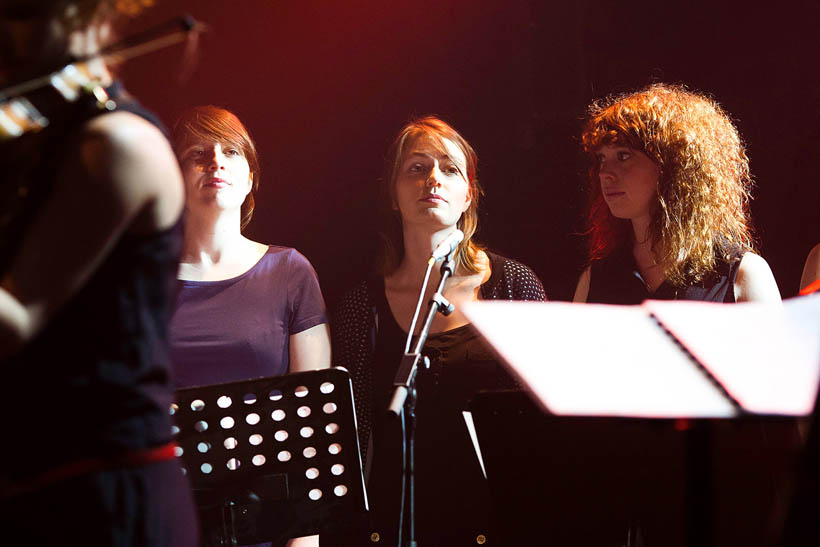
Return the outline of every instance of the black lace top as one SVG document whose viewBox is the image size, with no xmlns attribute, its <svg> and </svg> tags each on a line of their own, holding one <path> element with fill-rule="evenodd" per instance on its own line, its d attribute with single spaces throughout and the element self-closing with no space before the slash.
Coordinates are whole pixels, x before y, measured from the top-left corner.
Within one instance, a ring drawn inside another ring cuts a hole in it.
<svg viewBox="0 0 820 547">
<path fill-rule="evenodd" d="M 472 327 L 466 325 L 429 336 L 424 351 L 431 359 L 431 368 L 418 376 L 416 455 L 416 528 L 419 541 L 436 545 L 475 545 L 478 536 L 492 537 L 489 495 L 462 416 L 473 396 L 478 390 L 516 387 L 515 383 Z M 382 540 L 393 545 L 397 529 L 401 480 L 401 435 L 396 423 L 386 420 L 385 413 L 406 338 L 391 312 L 385 295 L 383 278 L 376 278 L 362 283 L 347 294 L 332 318 L 334 364 L 351 370 L 359 430 L 371 504 L 371 513 L 367 531 L 360 532 L 365 539 L 377 532 Z M 480 299 L 546 300 L 542 284 L 531 270 L 520 263 L 489 253 L 492 271 L 490 279 L 480 288 Z"/>
<path fill-rule="evenodd" d="M 373 422 L 372 406 L 374 354 L 380 318 L 376 305 L 379 292 L 384 293 L 383 280 L 371 279 L 362 282 L 346 293 L 331 315 L 333 360 L 333 365 L 345 367 L 351 374 L 356 402 L 357 421 L 364 462 L 366 464 L 368 441 Z M 492 271 L 490 279 L 480 287 L 480 299 L 485 300 L 546 301 L 546 296 L 542 283 L 530 268 L 516 261 L 488 252 Z"/>
</svg>

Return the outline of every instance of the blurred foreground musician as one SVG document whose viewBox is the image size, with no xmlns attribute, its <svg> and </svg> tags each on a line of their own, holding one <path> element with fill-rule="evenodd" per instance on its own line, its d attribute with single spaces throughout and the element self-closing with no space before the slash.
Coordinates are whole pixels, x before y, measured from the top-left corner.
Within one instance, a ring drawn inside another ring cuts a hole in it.
<svg viewBox="0 0 820 547">
<path fill-rule="evenodd" d="M 167 324 L 180 243 L 183 190 L 179 170 L 167 140 L 145 111 L 116 85 L 104 60 L 97 58 L 82 64 L 87 82 L 76 101 L 65 101 L 55 87 L 35 90 L 28 99 L 49 122 L 43 130 L 30 131 L 24 120 L 16 127 L 4 116 L 0 147 L 0 355 L 4 380 L 0 408 L 5 428 L 0 468 L 0 509 L 4 545 L 191 546 L 198 543 L 189 487 L 175 459 L 167 410 L 170 400 L 165 344 Z M 0 0 L 0 48 L 2 88 L 58 69 L 71 60 L 98 52 L 110 34 L 112 21 L 120 10 L 138 12 L 138 2 L 95 0 Z"/>
</svg>

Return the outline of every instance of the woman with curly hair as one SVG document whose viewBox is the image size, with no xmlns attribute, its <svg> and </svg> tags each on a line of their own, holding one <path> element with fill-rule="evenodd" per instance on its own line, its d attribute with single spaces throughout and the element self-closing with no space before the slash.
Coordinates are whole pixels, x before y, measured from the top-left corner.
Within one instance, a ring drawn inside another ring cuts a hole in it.
<svg viewBox="0 0 820 547">
<path fill-rule="evenodd" d="M 657 84 L 637 92 L 608 98 L 592 104 L 582 135 L 583 148 L 590 158 L 590 202 L 588 214 L 589 263 L 579 280 L 573 301 L 635 305 L 648 298 L 728 302 L 781 300 L 778 288 L 767 263 L 755 253 L 748 213 L 751 182 L 747 158 L 741 138 L 727 114 L 712 99 L 677 86 Z"/>
<path fill-rule="evenodd" d="M 348 539 L 340 544 L 367 544 L 372 537 L 395 546 L 401 505 L 401 456 L 398 423 L 387 419 L 388 404 L 428 262 L 437 246 L 458 228 L 465 235 L 455 252 L 455 273 L 445 284 L 443 294 L 456 308 L 450 315 L 436 315 L 423 353 L 431 358 L 431 368 L 418 376 L 417 433 L 415 440 L 416 513 L 415 526 L 419 543 L 433 545 L 474 545 L 492 537 L 489 495 L 461 414 L 476 391 L 514 385 L 462 313 L 462 303 L 478 300 L 546 300 L 542 284 L 527 266 L 483 249 L 474 238 L 477 226 L 480 191 L 476 175 L 478 158 L 471 145 L 455 129 L 438 118 L 426 117 L 407 124 L 399 133 L 388 152 L 387 173 L 382 189 L 382 259 L 378 272 L 349 291 L 333 314 L 333 363 L 351 371 L 371 512 L 361 543 Z M 424 299 L 429 301 L 440 280 L 439 268 L 434 269 Z"/>
</svg>

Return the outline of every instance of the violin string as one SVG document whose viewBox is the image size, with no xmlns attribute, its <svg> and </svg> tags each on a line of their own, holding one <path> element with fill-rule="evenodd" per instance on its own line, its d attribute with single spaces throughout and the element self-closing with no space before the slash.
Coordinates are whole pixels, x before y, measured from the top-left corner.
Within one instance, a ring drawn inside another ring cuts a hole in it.
<svg viewBox="0 0 820 547">
<path fill-rule="evenodd" d="M 187 35 L 187 32 L 177 32 L 154 40 L 115 51 L 111 53 L 99 55 L 98 58 L 102 58 L 108 61 L 117 63 L 155 51 L 184 41 Z"/>
<path fill-rule="evenodd" d="M 52 77 L 69 66 L 80 64 L 97 59 L 102 59 L 112 62 L 120 62 L 182 42 L 192 32 L 198 33 L 205 30 L 205 26 L 189 17 L 182 17 L 145 32 L 135 37 L 131 37 L 100 52 L 75 61 L 57 70 L 10 87 L 0 90 L 0 102 L 51 85 Z M 157 38 L 146 40 L 146 36 L 152 36 L 160 32 L 166 33 L 169 26 L 179 29 L 169 34 L 164 34 Z"/>
</svg>

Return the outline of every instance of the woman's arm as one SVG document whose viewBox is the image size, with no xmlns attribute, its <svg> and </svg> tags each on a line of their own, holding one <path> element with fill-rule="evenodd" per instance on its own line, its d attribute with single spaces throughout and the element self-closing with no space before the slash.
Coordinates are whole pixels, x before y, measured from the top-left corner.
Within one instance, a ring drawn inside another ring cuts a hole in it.
<svg viewBox="0 0 820 547">
<path fill-rule="evenodd" d="M 288 285 L 288 300 L 294 315 L 290 318 L 289 353 L 289 372 L 307 371 L 330 367 L 331 346 L 330 335 L 325 305 L 316 273 L 307 258 L 295 250 L 291 250 L 289 262 Z"/>
<path fill-rule="evenodd" d="M 752 252 L 748 252 L 742 257 L 734 287 L 735 298 L 737 302 L 781 302 L 781 296 L 775 280 L 768 263 L 760 256 Z"/>
<path fill-rule="evenodd" d="M 582 273 L 578 281 L 574 295 L 573 300 L 574 303 L 586 303 L 589 291 L 591 272 L 589 265 Z"/>
<path fill-rule="evenodd" d="M 330 330 L 327 322 L 307 329 L 301 332 L 290 335 L 289 340 L 289 372 L 296 372 L 320 369 L 330 367 L 331 356 Z"/>
<path fill-rule="evenodd" d="M 806 260 L 801 278 L 800 287 L 801 290 L 815 281 L 820 277 L 820 244 L 817 244 L 810 252 Z"/>
<path fill-rule="evenodd" d="M 76 139 L 78 149 L 61 169 L 52 192 L 25 235 L 21 249 L 9 272 L 0 283 L 0 357 L 16 353 L 38 334 L 65 302 L 80 290 L 99 267 L 123 233 L 131 231 L 149 233 L 172 225 L 180 214 L 183 203 L 183 190 L 180 172 L 168 142 L 157 128 L 134 114 L 119 112 L 97 117 L 90 121 Z"/>
<path fill-rule="evenodd" d="M 320 547 L 319 538 L 318 534 L 313 536 L 308 536 L 297 538 L 290 539 L 287 543 L 287 547 Z"/>
</svg>

